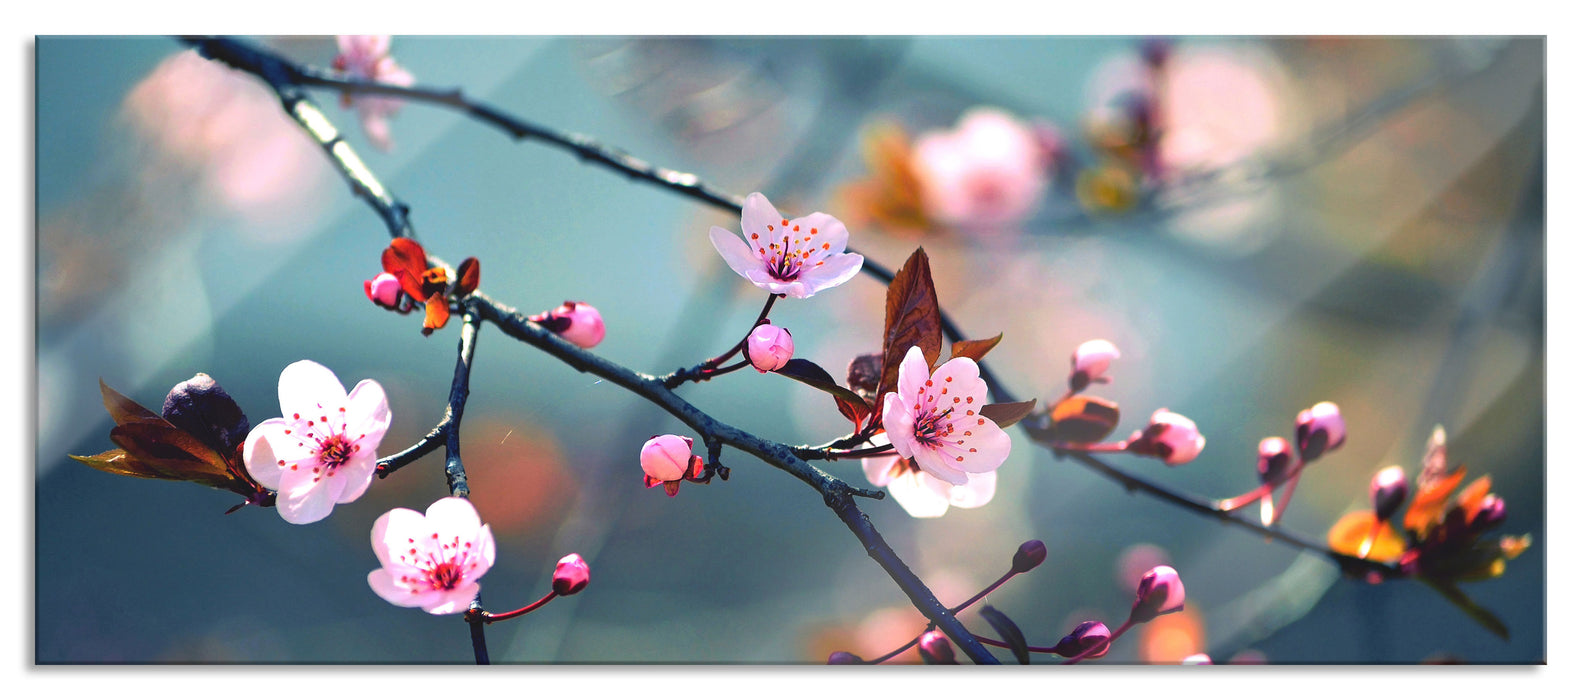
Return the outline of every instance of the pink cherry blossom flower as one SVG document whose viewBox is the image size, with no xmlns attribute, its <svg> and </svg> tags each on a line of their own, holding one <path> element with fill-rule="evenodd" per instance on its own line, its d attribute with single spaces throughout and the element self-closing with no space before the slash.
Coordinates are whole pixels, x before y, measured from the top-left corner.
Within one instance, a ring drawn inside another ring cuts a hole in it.
<svg viewBox="0 0 1582 700">
<path fill-rule="evenodd" d="M 552 587 L 556 594 L 564 596 L 575 595 L 589 584 L 590 572 L 589 566 L 579 554 L 571 553 L 559 560 L 553 574 Z"/>
<path fill-rule="evenodd" d="M 495 561 L 495 544 L 489 525 L 483 525 L 473 505 L 464 498 L 446 497 L 435 502 L 422 514 L 406 508 L 395 508 L 377 519 L 371 531 L 372 547 L 382 567 L 368 574 L 368 583 L 377 595 L 396 606 L 421 608 L 434 615 L 465 612 L 479 592 L 478 579 L 486 573 Z"/>
<path fill-rule="evenodd" d="M 529 319 L 556 333 L 569 342 L 584 349 L 589 349 L 599 344 L 605 338 L 605 326 L 601 315 L 596 308 L 586 303 L 577 301 L 566 301 L 560 306 L 552 310 L 533 315 Z"/>
<path fill-rule="evenodd" d="M 860 270 L 863 259 L 860 254 L 844 252 L 849 234 L 844 224 L 830 215 L 818 212 L 796 219 L 784 219 L 762 194 L 754 192 L 747 198 L 741 218 L 744 239 L 721 227 L 711 227 L 710 240 L 716 249 L 735 272 L 763 290 L 796 298 L 805 298 L 849 280 Z"/>
<path fill-rule="evenodd" d="M 663 485 L 667 494 L 673 498 L 678 492 L 681 480 L 685 478 L 697 478 L 704 467 L 702 457 L 692 454 L 692 438 L 668 434 L 653 437 L 645 443 L 640 453 L 640 465 L 644 472 L 644 483 L 647 488 Z"/>
<path fill-rule="evenodd" d="M 973 228 L 994 227 L 1023 221 L 1033 213 L 1043 198 L 1047 183 L 1045 167 L 1048 156 L 1036 130 L 1006 113 L 992 108 L 976 108 L 963 113 L 954 131 L 926 133 L 920 136 L 914 149 L 912 163 L 922 183 L 924 208 L 931 218 L 950 224 Z"/>
<path fill-rule="evenodd" d="M 397 308 L 397 304 L 401 291 L 401 285 L 395 276 L 389 273 L 381 273 L 374 278 L 364 282 L 365 293 L 371 301 L 382 307 L 390 309 Z"/>
<path fill-rule="evenodd" d="M 384 389 L 374 380 L 362 380 L 348 393 L 332 371 L 314 362 L 305 360 L 291 364 L 282 371 L 278 388 L 283 417 L 269 419 L 252 428 L 244 444 L 244 463 L 249 473 L 264 487 L 277 491 L 277 509 L 284 520 L 296 524 L 312 523 L 329 515 L 335 505 L 353 502 L 365 492 L 374 475 L 377 449 L 390 424 L 391 416 Z"/>
<path fill-rule="evenodd" d="M 747 356 L 753 367 L 761 373 L 777 370 L 785 366 L 793 356 L 794 346 L 790 333 L 784 329 L 765 322 L 754 328 L 747 338 Z"/>
<path fill-rule="evenodd" d="M 867 479 L 876 487 L 886 488 L 893 499 L 913 518 L 935 518 L 943 516 L 952 505 L 961 508 L 975 508 L 988 503 L 994 497 L 997 481 L 997 472 L 966 473 L 966 484 L 954 485 L 912 466 L 907 459 L 891 455 L 862 458 L 862 468 Z M 885 434 L 874 437 L 874 444 L 880 446 L 889 444 Z"/>
<path fill-rule="evenodd" d="M 390 35 L 339 35 L 336 42 L 340 52 L 332 62 L 335 68 L 357 79 L 409 87 L 415 82 L 413 76 L 399 65 L 388 55 L 391 39 Z M 354 97 L 343 95 L 343 106 L 356 106 L 365 132 L 373 144 L 382 151 L 391 148 L 390 132 L 387 118 L 394 115 L 402 105 L 400 100 L 386 97 L 368 96 Z"/>
<path fill-rule="evenodd" d="M 1171 467 L 1188 462 L 1195 458 L 1205 446 L 1206 440 L 1199 432 L 1194 422 L 1188 418 L 1161 408 L 1152 415 L 1150 425 L 1136 432 L 1129 438 L 1126 450 L 1136 453 L 1159 458 Z"/>
<path fill-rule="evenodd" d="M 931 374 L 920 348 L 913 346 L 904 357 L 900 366 L 896 392 L 887 393 L 884 399 L 882 422 L 897 454 L 903 458 L 912 458 L 923 471 L 936 478 L 957 486 L 969 484 L 968 474 L 992 473 L 1007 459 L 1011 446 L 1009 437 L 995 422 L 978 415 L 987 395 L 987 384 L 980 378 L 977 363 L 968 357 L 950 359 Z"/>
<path fill-rule="evenodd" d="M 1119 357 L 1118 348 L 1108 340 L 1094 339 L 1085 342 L 1078 346 L 1071 358 L 1072 367 L 1068 382 L 1073 392 L 1080 391 L 1091 383 L 1109 383 L 1109 378 L 1104 374 L 1113 360 Z"/>
<path fill-rule="evenodd" d="M 1300 412 L 1296 419 L 1295 432 L 1298 448 L 1304 460 L 1311 461 L 1330 451 L 1338 448 L 1343 444 L 1346 434 L 1346 427 L 1338 406 L 1332 402 L 1324 401 Z"/>
<path fill-rule="evenodd" d="M 1130 618 L 1131 623 L 1145 623 L 1161 615 L 1177 612 L 1183 609 L 1186 598 L 1183 584 L 1177 572 L 1173 567 L 1160 565 L 1145 573 L 1140 582 Z"/>
</svg>

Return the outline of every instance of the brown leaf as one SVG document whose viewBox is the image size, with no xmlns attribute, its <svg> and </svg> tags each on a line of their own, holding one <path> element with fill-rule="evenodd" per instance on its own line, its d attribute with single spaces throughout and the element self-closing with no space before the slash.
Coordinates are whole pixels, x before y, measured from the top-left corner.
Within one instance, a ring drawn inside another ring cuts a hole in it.
<svg viewBox="0 0 1582 700">
<path fill-rule="evenodd" d="M 1032 412 L 1036 404 L 1036 400 L 1029 400 L 1025 401 L 989 404 L 983 406 L 978 410 L 981 416 L 992 420 L 1002 428 L 1008 428 L 1015 425 Z"/>
<path fill-rule="evenodd" d="M 442 328 L 448 321 L 450 314 L 447 302 L 442 294 L 436 293 L 427 298 L 424 324 L 422 332 L 425 336 L 430 335 L 435 329 Z"/>
<path fill-rule="evenodd" d="M 951 358 L 966 357 L 976 362 L 981 362 L 982 358 L 1000 342 L 1003 337 L 1003 332 L 991 338 L 978 340 L 964 340 L 953 343 L 951 347 Z"/>
<path fill-rule="evenodd" d="M 163 418 L 129 398 L 112 389 L 101 379 L 100 384 L 104 405 L 114 421 L 119 425 L 149 420 L 157 420 L 163 422 Z"/>
<path fill-rule="evenodd" d="M 122 449 L 114 449 L 96 455 L 88 456 L 67 455 L 72 459 L 99 470 L 113 474 L 143 478 L 162 479 L 168 479 L 173 478 L 164 472 L 155 470 L 131 457 Z"/>
<path fill-rule="evenodd" d="M 1403 519 L 1403 524 L 1406 529 L 1417 533 L 1421 537 L 1425 537 L 1428 530 L 1440 522 L 1445 504 L 1465 476 L 1465 466 L 1461 465 L 1448 473 L 1426 482 L 1420 481 L 1418 490 Z"/>
<path fill-rule="evenodd" d="M 455 292 L 457 297 L 464 297 L 472 293 L 479 285 L 479 261 L 474 257 L 468 257 L 460 263 L 457 269 L 458 279 Z"/>
<path fill-rule="evenodd" d="M 225 459 L 217 452 L 186 432 L 161 420 L 157 423 L 151 421 L 118 426 L 111 431 L 111 440 L 126 451 L 128 456 L 145 466 L 149 472 L 160 474 L 151 478 L 193 481 L 220 488 L 228 488 L 234 477 Z"/>
<path fill-rule="evenodd" d="M 1077 395 L 1060 400 L 1050 412 L 1052 421 L 1051 438 L 1062 442 L 1083 443 L 1098 442 L 1111 433 L 1119 422 L 1120 414 L 1117 404 L 1098 397 Z"/>
<path fill-rule="evenodd" d="M 428 268 L 425 250 L 415 240 L 403 237 L 399 237 L 392 240 L 390 246 L 381 254 L 381 261 L 385 272 L 398 276 L 403 271 L 411 275 L 414 280 L 420 279 L 424 270 Z M 413 295 L 419 298 L 423 295 Z"/>
<path fill-rule="evenodd" d="M 913 345 L 919 347 L 929 367 L 933 367 L 939 358 L 942 347 L 942 325 L 936 292 L 932 279 L 927 255 L 920 246 L 896 274 L 888 289 L 882 354 L 883 360 L 877 395 L 881 399 L 888 392 L 895 390 L 901 361 Z"/>
</svg>

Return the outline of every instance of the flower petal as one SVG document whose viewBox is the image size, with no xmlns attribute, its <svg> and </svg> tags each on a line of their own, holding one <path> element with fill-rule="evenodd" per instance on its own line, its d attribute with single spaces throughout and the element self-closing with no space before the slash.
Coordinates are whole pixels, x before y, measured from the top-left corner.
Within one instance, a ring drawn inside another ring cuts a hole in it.
<svg viewBox="0 0 1582 700">
<path fill-rule="evenodd" d="M 283 415 L 290 416 L 296 413 L 312 413 L 321 408 L 345 406 L 347 395 L 343 385 L 331 370 L 311 360 L 302 360 L 291 364 L 282 371 L 279 383 L 279 396 Z"/>
<path fill-rule="evenodd" d="M 926 382 L 930 379 L 929 368 L 921 349 L 914 345 L 905 355 L 898 369 L 897 390 L 901 397 L 906 401 L 915 403 L 921 389 L 925 387 Z M 911 429 L 903 431 L 908 434 L 913 434 Z M 895 432 L 886 430 L 892 434 L 893 441 Z"/>
<path fill-rule="evenodd" d="M 372 458 L 375 450 L 389 428 L 391 417 L 387 396 L 381 385 L 373 380 L 362 380 L 354 387 L 344 403 L 340 405 L 346 408 L 346 426 L 347 438 L 357 441 L 361 448 Z"/>
<path fill-rule="evenodd" d="M 480 585 L 474 582 L 457 586 L 456 588 L 446 591 L 435 591 L 439 599 L 431 603 L 427 602 L 419 606 L 429 613 L 436 615 L 452 614 L 465 612 L 480 590 Z"/>
<path fill-rule="evenodd" d="M 888 491 L 897 503 L 910 515 L 915 518 L 938 518 L 948 511 L 950 504 L 948 496 L 931 487 L 930 483 L 943 484 L 948 491 L 949 485 L 925 473 L 915 472 L 900 476 L 890 484 Z"/>
<path fill-rule="evenodd" d="M 967 428 L 959 423 L 958 438 L 961 444 L 948 441 L 940 447 L 939 452 L 943 461 L 956 470 L 974 473 L 992 472 L 1004 463 L 1011 449 L 1011 442 L 1008 434 L 992 421 L 986 421 L 982 424 Z"/>
<path fill-rule="evenodd" d="M 744 204 L 741 221 L 742 227 L 742 236 L 749 237 L 755 233 L 765 238 L 775 237 L 778 241 L 777 232 L 781 231 L 784 219 L 778 211 L 762 193 L 754 192 L 747 197 Z"/>
<path fill-rule="evenodd" d="M 967 474 L 957 469 L 963 462 L 949 462 L 943 452 L 921 447 L 912 455 L 918 466 L 931 475 L 955 485 L 962 485 L 967 483 Z"/>
<path fill-rule="evenodd" d="M 866 458 L 861 459 L 863 472 L 870 483 L 877 487 L 884 487 L 890 484 L 892 480 L 891 474 L 896 463 L 902 459 L 895 456 L 885 455 L 886 456 Z"/>
<path fill-rule="evenodd" d="M 811 267 L 803 267 L 799 279 L 811 289 L 805 296 L 810 296 L 819 291 L 840 285 L 854 277 L 860 270 L 863 263 L 863 256 L 853 253 L 842 253 L 822 261 L 822 265 Z"/>
<path fill-rule="evenodd" d="M 452 496 L 440 499 L 432 504 L 425 512 L 425 526 L 429 532 L 441 533 L 442 538 L 459 535 L 466 540 L 471 540 L 476 537 L 481 526 L 481 522 L 474 506 L 466 499 Z"/>
<path fill-rule="evenodd" d="M 281 489 L 277 495 L 277 509 L 286 521 L 295 524 L 305 524 L 315 522 L 328 516 L 333 509 L 336 499 L 344 489 L 344 480 L 339 477 L 326 477 L 315 481 L 308 463 L 301 463 L 298 469 L 282 472 Z"/>
<path fill-rule="evenodd" d="M 337 478 L 343 482 L 342 490 L 336 500 L 336 504 L 344 504 L 353 502 L 364 494 L 371 483 L 375 473 L 377 461 L 370 453 L 367 457 L 355 457 L 337 470 Z"/>
<path fill-rule="evenodd" d="M 282 467 L 278 463 L 285 458 L 275 449 L 274 444 L 295 444 L 294 439 L 287 443 L 289 437 L 283 432 L 289 427 L 290 423 L 281 418 L 271 418 L 260 423 L 250 431 L 243 445 L 243 459 L 246 470 L 260 485 L 271 490 L 279 491 Z"/>
<path fill-rule="evenodd" d="M 382 566 L 388 568 L 399 563 L 399 554 L 410 549 L 409 539 L 415 539 L 415 534 L 423 528 L 423 515 L 413 510 L 405 508 L 395 508 L 380 516 L 376 521 L 371 532 L 371 541 L 372 547 Z"/>
<path fill-rule="evenodd" d="M 910 407 L 895 391 L 886 394 L 883 408 L 882 421 L 886 432 L 895 448 L 897 455 L 906 458 L 912 457 L 920 448 L 915 436 L 915 416 Z"/>
<path fill-rule="evenodd" d="M 763 262 L 748 246 L 741 237 L 720 227 L 712 227 L 709 234 L 711 242 L 730 268 L 738 274 L 758 284 L 748 273 L 755 271 L 766 276 Z"/>
<path fill-rule="evenodd" d="M 986 504 L 991 501 L 995 493 L 997 485 L 997 471 L 982 473 L 967 473 L 968 483 L 963 486 L 952 487 L 949 491 L 949 499 L 952 506 L 963 508 L 975 508 Z"/>
</svg>

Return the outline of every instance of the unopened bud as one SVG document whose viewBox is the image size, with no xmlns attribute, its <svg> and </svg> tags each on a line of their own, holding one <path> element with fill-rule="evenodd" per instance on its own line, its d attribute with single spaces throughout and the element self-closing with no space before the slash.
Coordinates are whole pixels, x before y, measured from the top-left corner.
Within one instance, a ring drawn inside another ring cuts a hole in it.
<svg viewBox="0 0 1582 700">
<path fill-rule="evenodd" d="M 790 333 L 784 329 L 764 322 L 752 330 L 747 339 L 747 356 L 753 367 L 761 373 L 777 370 L 785 366 L 793 356 L 794 346 Z"/>
<path fill-rule="evenodd" d="M 1391 466 L 1377 472 L 1371 483 L 1370 494 L 1376 519 L 1382 521 L 1389 520 L 1404 502 L 1407 495 L 1407 485 L 1404 472 L 1401 466 Z"/>
<path fill-rule="evenodd" d="M 581 348 L 588 349 L 600 343 L 605 338 L 605 328 L 602 317 L 596 308 L 583 302 L 567 301 L 560 306 L 552 310 L 533 315 L 529 319 L 558 334 L 567 341 Z"/>
<path fill-rule="evenodd" d="M 654 437 L 645 443 L 640 452 L 640 464 L 645 474 L 653 480 L 661 482 L 679 480 L 688 472 L 692 457 L 692 438 L 668 434 Z"/>
<path fill-rule="evenodd" d="M 1017 573 L 1025 573 L 1037 567 L 1047 558 L 1047 548 L 1041 540 L 1030 540 L 1021 544 L 1013 557 L 1012 570 Z"/>
<path fill-rule="evenodd" d="M 1091 383 L 1107 383 L 1109 378 L 1103 375 L 1107 370 L 1111 361 L 1119 357 L 1118 348 L 1108 340 L 1094 339 L 1085 342 L 1078 346 L 1071 358 L 1072 369 L 1068 378 L 1068 384 L 1072 392 L 1081 391 Z"/>
<path fill-rule="evenodd" d="M 1142 577 L 1138 588 L 1137 599 L 1132 608 L 1130 619 L 1132 623 L 1145 623 L 1161 615 L 1179 611 L 1184 608 L 1185 598 L 1184 587 L 1176 570 L 1169 566 L 1160 565 L 1153 568 Z"/>
<path fill-rule="evenodd" d="M 863 664 L 864 660 L 854 654 L 844 651 L 835 651 L 830 654 L 827 660 L 827 665 L 844 665 Z"/>
<path fill-rule="evenodd" d="M 559 560 L 553 574 L 552 588 L 556 594 L 563 596 L 575 595 L 587 586 L 589 582 L 590 571 L 588 565 L 579 554 L 573 553 Z"/>
<path fill-rule="evenodd" d="M 401 289 L 401 285 L 395 276 L 387 272 L 378 274 L 374 279 L 364 281 L 365 294 L 372 302 L 382 307 L 389 309 L 396 309 Z"/>
<path fill-rule="evenodd" d="M 1128 441 L 1127 451 L 1158 458 L 1172 467 L 1195 459 L 1204 447 L 1206 440 L 1199 432 L 1194 422 L 1188 418 L 1161 408 L 1152 415 L 1150 424 L 1147 428 L 1134 432 Z"/>
<path fill-rule="evenodd" d="M 1300 412 L 1296 418 L 1295 435 L 1298 449 L 1304 461 L 1312 461 L 1327 452 L 1337 449 L 1343 444 L 1346 434 L 1346 427 L 1338 406 L 1326 400 Z"/>
<path fill-rule="evenodd" d="M 1260 482 L 1267 484 L 1272 483 L 1277 485 L 1284 482 L 1289 475 L 1289 470 L 1295 459 L 1295 452 L 1287 441 L 1278 437 L 1269 437 L 1260 441 L 1258 449 L 1259 453 L 1257 468 Z"/>
<path fill-rule="evenodd" d="M 1067 658 L 1076 657 L 1094 647 L 1101 647 L 1084 658 L 1096 658 L 1104 656 L 1108 652 L 1111 632 L 1101 621 L 1086 621 L 1079 624 L 1071 633 L 1060 640 L 1054 647 L 1054 653 Z"/>
<path fill-rule="evenodd" d="M 1479 531 L 1494 527 L 1504 522 L 1506 518 L 1506 509 L 1504 500 L 1493 494 L 1487 494 L 1482 501 L 1479 508 L 1473 516 L 1469 524 L 1470 530 Z"/>
<path fill-rule="evenodd" d="M 1181 665 L 1213 665 L 1212 659 L 1206 654 L 1202 653 L 1198 653 L 1187 656 L 1182 660 Z"/>
<path fill-rule="evenodd" d="M 250 422 L 237 404 L 211 376 L 198 372 L 190 379 L 176 385 L 168 392 L 161 411 L 162 418 L 228 457 L 244 442 L 251 429 Z"/>
<path fill-rule="evenodd" d="M 931 630 L 921 635 L 918 646 L 922 657 L 927 664 L 956 664 L 955 655 L 953 647 L 946 636 L 938 630 Z"/>
</svg>

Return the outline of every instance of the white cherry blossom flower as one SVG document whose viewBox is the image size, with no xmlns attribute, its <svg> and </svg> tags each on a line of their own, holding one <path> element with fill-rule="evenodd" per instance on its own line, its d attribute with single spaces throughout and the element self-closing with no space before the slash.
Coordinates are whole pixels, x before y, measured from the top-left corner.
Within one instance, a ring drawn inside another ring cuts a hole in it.
<svg viewBox="0 0 1582 700">
<path fill-rule="evenodd" d="M 998 472 L 968 473 L 966 485 L 954 485 L 911 466 L 906 459 L 890 455 L 862 459 L 862 468 L 868 480 L 876 487 L 887 488 L 890 496 L 913 518 L 933 518 L 943 516 L 951 506 L 962 508 L 975 508 L 986 504 L 994 497 Z M 881 434 L 875 438 L 874 445 L 889 445 L 887 437 Z"/>
<path fill-rule="evenodd" d="M 422 515 L 411 509 L 396 508 L 379 517 L 371 530 L 371 544 L 382 567 L 368 574 L 369 585 L 380 597 L 397 606 L 421 608 L 434 615 L 459 613 L 467 610 L 480 588 L 477 581 L 495 562 L 495 544 L 489 526 L 483 525 L 473 505 L 464 498 L 447 497 L 435 502 Z"/>
<path fill-rule="evenodd" d="M 277 509 L 284 520 L 298 525 L 315 522 L 329 515 L 335 504 L 352 502 L 365 492 L 374 475 L 377 448 L 390 425 L 391 417 L 385 392 L 375 380 L 362 380 L 348 393 L 335 375 L 326 367 L 305 359 L 283 369 L 278 387 L 283 417 L 269 419 L 252 428 L 244 444 L 243 457 L 248 472 L 263 486 L 277 492 Z"/>
<path fill-rule="evenodd" d="M 744 238 L 720 227 L 711 227 L 710 241 L 735 272 L 763 290 L 796 298 L 805 298 L 849 280 L 860 270 L 863 260 L 862 255 L 844 252 L 849 234 L 843 223 L 829 215 L 817 212 L 801 218 L 785 220 L 762 194 L 755 192 L 746 199 L 741 221 Z"/>
<path fill-rule="evenodd" d="M 1009 437 L 995 422 L 978 415 L 987 397 L 987 384 L 980 378 L 977 363 L 969 358 L 953 358 L 930 373 L 920 348 L 914 346 L 907 352 L 900 366 L 896 392 L 887 393 L 884 399 L 882 422 L 898 456 L 913 459 L 923 471 L 936 478 L 957 486 L 967 485 L 969 475 L 993 472 L 1007 459 L 1011 446 Z"/>
</svg>

